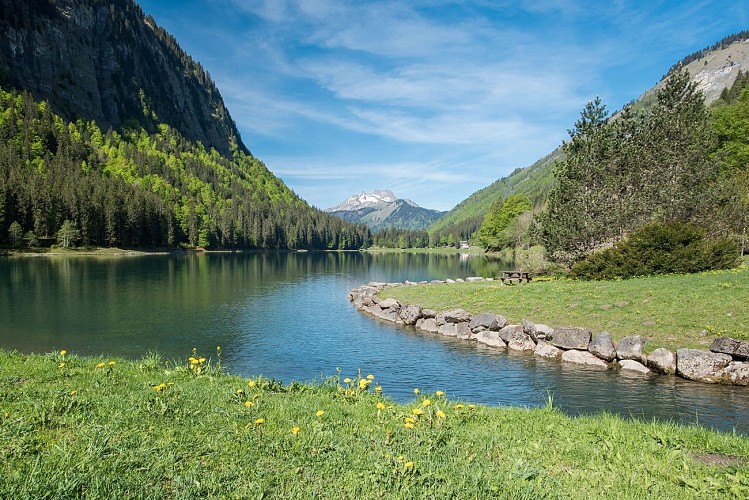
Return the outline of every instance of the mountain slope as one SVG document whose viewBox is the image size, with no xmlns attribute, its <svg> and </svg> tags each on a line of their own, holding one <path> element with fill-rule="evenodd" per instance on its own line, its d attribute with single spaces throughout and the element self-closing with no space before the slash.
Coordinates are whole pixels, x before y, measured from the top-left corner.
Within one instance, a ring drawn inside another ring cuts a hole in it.
<svg viewBox="0 0 749 500">
<path fill-rule="evenodd" d="M 444 212 L 422 208 L 410 200 L 398 199 L 392 191 L 386 190 L 377 190 L 370 193 L 362 193 L 358 195 L 352 195 L 339 205 L 325 210 L 330 214 L 350 222 L 366 224 L 372 230 L 391 228 L 418 230 L 424 229 L 442 216 Z"/>
<path fill-rule="evenodd" d="M 513 194 L 527 194 L 536 206 L 542 206 L 554 182 L 553 169 L 555 162 L 561 158 L 561 148 L 557 149 L 526 168 L 518 168 L 509 175 L 474 193 L 447 213 L 444 217 L 427 228 L 435 241 L 441 235 L 452 234 L 457 238 L 467 239 L 478 228 L 494 202 Z M 641 95 L 637 100 L 633 102 L 635 109 L 647 107 L 652 103 L 656 91 L 663 86 L 666 78 L 671 72 L 680 67 L 685 67 L 704 93 L 707 105 L 716 101 L 724 89 L 731 86 L 741 71 L 745 73 L 749 71 L 749 30 L 726 38 L 712 46 L 685 57 L 682 61 L 674 65 L 658 84 Z"/>
<path fill-rule="evenodd" d="M 8 241 L 9 227 L 28 236 L 27 242 L 51 242 L 62 227 L 73 228 L 74 241 L 101 246 L 176 245 L 231 248 L 287 248 L 342 249 L 359 248 L 370 239 L 367 227 L 355 226 L 310 207 L 246 150 L 217 90 L 207 73 L 180 49 L 173 37 L 157 26 L 132 0 L 41 0 L 34 2 L 0 0 L 0 240 Z"/>
</svg>

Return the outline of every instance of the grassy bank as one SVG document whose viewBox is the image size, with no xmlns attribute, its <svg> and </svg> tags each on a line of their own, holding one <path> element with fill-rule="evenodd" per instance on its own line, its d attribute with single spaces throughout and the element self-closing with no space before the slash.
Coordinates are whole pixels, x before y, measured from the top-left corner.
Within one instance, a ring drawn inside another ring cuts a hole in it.
<svg viewBox="0 0 749 500">
<path fill-rule="evenodd" d="M 437 310 L 461 308 L 474 313 L 493 312 L 504 315 L 513 323 L 519 323 L 523 318 L 553 326 L 585 326 L 597 332 L 608 331 L 617 339 L 629 335 L 640 335 L 647 339 L 646 351 L 661 347 L 673 349 L 681 347 L 705 348 L 719 335 L 749 340 L 749 267 L 743 266 L 737 270 L 717 271 L 688 275 L 669 275 L 617 281 L 601 281 L 597 282 L 565 280 L 533 281 L 528 284 L 505 286 L 498 282 L 490 282 L 391 288 L 380 293 L 384 297 L 392 297 L 409 304 L 417 304 Z"/>
<path fill-rule="evenodd" d="M 377 380 L 345 373 L 320 385 L 289 385 L 225 375 L 195 354 L 196 361 L 166 362 L 153 354 L 139 361 L 84 358 L 67 353 L 28 356 L 0 351 L 0 498 L 92 496 L 109 498 L 306 497 L 570 498 L 711 498 L 749 495 L 749 438 L 671 424 L 626 421 L 610 415 L 570 419 L 551 407 L 539 409 L 491 408 L 450 401 L 443 394 L 415 394 L 412 403 L 398 406 L 376 391 Z"/>
<path fill-rule="evenodd" d="M 484 255 L 485 253 L 483 249 L 479 247 L 471 247 L 467 249 L 460 249 L 450 246 L 452 247 L 420 248 L 398 248 L 376 247 L 372 247 L 362 250 L 362 252 L 375 253 L 405 253 L 428 254 L 435 254 L 446 255 L 461 254 Z"/>
</svg>

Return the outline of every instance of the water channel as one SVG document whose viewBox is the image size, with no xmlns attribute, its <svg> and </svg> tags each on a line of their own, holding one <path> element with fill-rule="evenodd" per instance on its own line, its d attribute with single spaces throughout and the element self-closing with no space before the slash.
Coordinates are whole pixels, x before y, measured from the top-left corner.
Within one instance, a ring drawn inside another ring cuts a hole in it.
<svg viewBox="0 0 749 500">
<path fill-rule="evenodd" d="M 224 366 L 234 373 L 293 381 L 317 381 L 336 374 L 337 367 L 345 377 L 355 375 L 358 369 L 375 375 L 385 394 L 398 401 L 410 400 L 415 386 L 424 392 L 445 390 L 450 398 L 501 406 L 541 406 L 552 393 L 555 406 L 572 415 L 605 411 L 638 418 L 697 423 L 727 431 L 749 434 L 749 392 L 748 388 L 706 385 L 671 377 L 631 377 L 542 360 L 526 354 L 510 353 L 468 342 L 389 325 L 359 314 L 347 300 L 347 290 L 370 281 L 396 282 L 493 275 L 512 265 L 490 260 L 483 256 L 396 253 L 376 254 L 354 253 L 280 253 L 179 255 L 130 257 L 24 257 L 0 258 L 0 347 L 25 352 L 48 352 L 63 348 L 80 355 L 117 355 L 136 359 L 154 351 L 169 359 L 186 360 L 195 346 L 202 355 L 214 355 L 216 346 L 222 346 Z"/>
</svg>

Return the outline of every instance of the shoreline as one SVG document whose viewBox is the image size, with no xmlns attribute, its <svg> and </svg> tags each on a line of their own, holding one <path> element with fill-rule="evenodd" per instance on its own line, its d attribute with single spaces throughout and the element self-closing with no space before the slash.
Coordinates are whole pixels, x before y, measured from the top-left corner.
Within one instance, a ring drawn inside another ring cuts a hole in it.
<svg viewBox="0 0 749 500">
<path fill-rule="evenodd" d="M 491 312 L 472 314 L 460 309 L 436 311 L 414 304 L 406 304 L 392 298 L 386 299 L 379 297 L 379 293 L 388 288 L 407 286 L 428 286 L 434 284 L 447 284 L 494 281 L 493 278 L 472 277 L 464 279 L 425 282 L 385 283 L 372 282 L 350 290 L 348 297 L 358 311 L 393 324 L 409 326 L 421 331 L 455 337 L 462 340 L 476 341 L 495 348 L 499 351 L 508 349 L 528 353 L 545 359 L 571 363 L 607 370 L 614 369 L 647 377 L 656 375 L 675 376 L 697 382 L 744 386 L 749 386 L 749 342 L 723 337 L 716 338 L 709 349 L 678 348 L 673 351 L 658 347 L 647 355 L 644 350 L 645 342 L 639 335 L 625 336 L 615 343 L 608 332 L 593 333 L 590 329 L 578 327 L 550 327 L 524 318 L 521 324 L 512 324 L 500 314 Z"/>
</svg>

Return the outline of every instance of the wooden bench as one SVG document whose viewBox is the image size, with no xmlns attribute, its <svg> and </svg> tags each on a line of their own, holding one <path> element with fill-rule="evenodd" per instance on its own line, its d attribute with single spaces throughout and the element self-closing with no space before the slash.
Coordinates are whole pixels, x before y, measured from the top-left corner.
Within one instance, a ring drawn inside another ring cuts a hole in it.
<svg viewBox="0 0 749 500">
<path fill-rule="evenodd" d="M 511 285 L 517 283 L 522 283 L 524 279 L 527 283 L 531 281 L 531 274 L 527 272 L 519 271 L 503 271 L 501 276 L 499 278 L 502 282 Z"/>
</svg>

